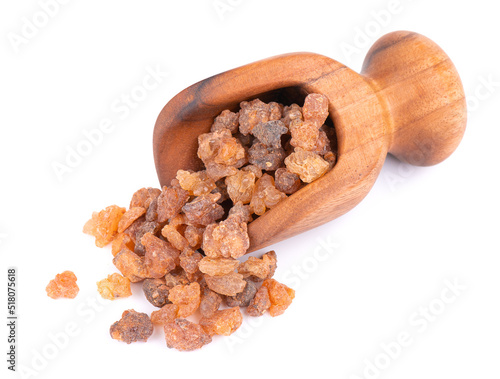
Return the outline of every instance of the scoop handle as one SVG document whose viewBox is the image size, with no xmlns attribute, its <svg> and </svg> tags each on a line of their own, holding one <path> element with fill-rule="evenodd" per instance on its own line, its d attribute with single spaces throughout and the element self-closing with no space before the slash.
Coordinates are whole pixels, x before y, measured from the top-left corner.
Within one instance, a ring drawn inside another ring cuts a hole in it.
<svg viewBox="0 0 500 379">
<path fill-rule="evenodd" d="M 385 35 L 375 42 L 367 54 L 363 64 L 362 75 L 372 84 L 381 103 L 386 109 L 389 128 L 387 132 L 389 152 L 400 160 L 414 165 L 423 166 L 433 165 L 444 160 L 456 149 L 464 134 L 467 115 L 464 91 L 458 72 L 448 56 L 437 44 L 420 34 L 406 31 L 397 31 Z"/>
</svg>

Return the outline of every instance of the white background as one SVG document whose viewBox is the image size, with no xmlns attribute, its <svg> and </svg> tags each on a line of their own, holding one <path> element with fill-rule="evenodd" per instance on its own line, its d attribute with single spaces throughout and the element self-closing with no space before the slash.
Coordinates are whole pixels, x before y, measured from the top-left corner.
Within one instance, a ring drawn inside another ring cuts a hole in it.
<svg viewBox="0 0 500 379">
<path fill-rule="evenodd" d="M 131 1 L 68 1 L 44 17 L 40 1 L 2 2 L 0 9 L 1 190 L 0 211 L 1 284 L 6 285 L 8 265 L 18 268 L 18 365 L 29 371 L 11 377 L 51 378 L 100 376 L 129 377 L 151 375 L 193 377 L 211 375 L 223 377 L 360 378 L 499 378 L 500 331 L 498 215 L 500 211 L 498 169 L 500 65 L 498 10 L 491 8 L 492 1 L 478 0 L 473 2 L 401 0 L 394 8 L 389 0 L 365 1 L 267 1 L 263 0 Z M 144 300 L 139 285 L 133 287 L 134 297 L 100 304 L 94 283 L 114 271 L 109 248 L 100 249 L 80 230 L 93 211 L 115 203 L 126 207 L 133 192 L 142 186 L 158 186 L 152 155 L 152 132 L 157 115 L 168 100 L 184 88 L 211 75 L 269 56 L 296 51 L 309 51 L 327 55 L 358 71 L 369 46 L 385 33 L 402 29 L 420 32 L 435 41 L 448 53 L 461 75 L 469 105 L 468 126 L 462 144 L 448 160 L 434 167 L 414 168 L 389 157 L 372 191 L 361 204 L 343 217 L 273 247 L 279 256 L 276 278 L 290 284 L 297 291 L 293 305 L 282 316 L 248 320 L 232 338 L 219 337 L 199 351 L 184 354 L 167 348 L 159 328 L 147 343 L 124 344 L 109 338 L 109 327 L 128 308 L 149 313 L 155 308 Z M 64 164 L 69 148 L 75 149 L 102 120 L 110 118 L 115 128 L 60 180 L 53 169 L 55 162 Z M 54 275 L 67 269 L 76 272 L 81 293 L 73 300 L 52 300 L 45 295 L 45 286 Z M 126 113 L 120 99 L 140 85 L 150 69 L 168 73 Z M 3 319 L 0 335 L 1 377 L 6 371 L 7 330 Z M 0 297 L 1 315 L 6 314 L 6 290 Z M 447 289 L 447 283 L 458 283 L 455 296 Z M 340 47 L 349 45 L 358 50 L 349 55 Z M 39 24 L 34 31 L 24 26 L 29 21 Z M 401 332 L 410 343 L 400 346 Z M 324 243 L 335 246 L 328 251 L 321 247 Z M 428 320 L 421 313 L 430 307 Z M 391 357 L 383 348 L 391 347 Z"/>
</svg>

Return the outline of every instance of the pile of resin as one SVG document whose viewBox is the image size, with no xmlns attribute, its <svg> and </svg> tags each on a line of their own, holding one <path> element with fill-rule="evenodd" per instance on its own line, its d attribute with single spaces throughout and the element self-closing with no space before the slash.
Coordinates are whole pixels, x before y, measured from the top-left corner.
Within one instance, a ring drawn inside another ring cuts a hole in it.
<svg viewBox="0 0 500 379">
<path fill-rule="evenodd" d="M 250 257 L 242 263 L 240 259 L 249 249 L 247 224 L 300 188 L 325 174 L 335 164 L 336 156 L 329 141 L 334 135 L 333 128 L 324 125 L 328 115 L 327 99 L 323 95 L 309 94 L 302 108 L 296 104 L 286 107 L 273 102 L 266 104 L 257 99 L 241 103 L 238 114 L 225 109 L 215 120 L 210 132 L 199 136 L 198 154 L 206 169 L 196 172 L 179 170 L 175 179 L 162 189 L 143 188 L 134 193 L 128 210 L 114 205 L 94 214 L 84 227 L 84 232 L 94 236 L 96 245 L 102 247 L 112 243 L 113 262 L 122 275 L 115 273 L 97 283 L 100 295 L 111 300 L 131 295 L 130 282 L 142 282 L 144 295 L 150 303 L 160 309 L 149 314 L 128 310 L 109 328 L 112 338 L 126 342 L 146 341 L 153 332 L 155 324 L 163 326 L 167 347 L 185 351 L 197 349 L 212 341 L 214 335 L 230 335 L 242 324 L 242 307 L 249 316 L 261 316 L 267 311 L 273 316 L 281 315 L 293 301 L 295 291 L 271 278 L 277 267 L 276 254 L 272 250 L 260 258 Z"/>
</svg>

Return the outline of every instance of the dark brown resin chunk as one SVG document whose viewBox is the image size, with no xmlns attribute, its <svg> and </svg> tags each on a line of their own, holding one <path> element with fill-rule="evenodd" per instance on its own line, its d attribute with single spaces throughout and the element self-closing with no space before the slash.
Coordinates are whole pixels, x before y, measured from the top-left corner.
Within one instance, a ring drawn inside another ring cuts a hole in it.
<svg viewBox="0 0 500 379">
<path fill-rule="evenodd" d="M 113 339 L 125 342 L 128 344 L 138 341 L 146 342 L 153 332 L 153 325 L 148 315 L 144 313 L 140 313 L 133 310 L 127 310 L 123 312 L 121 319 L 113 324 L 110 328 L 110 334 Z"/>
</svg>

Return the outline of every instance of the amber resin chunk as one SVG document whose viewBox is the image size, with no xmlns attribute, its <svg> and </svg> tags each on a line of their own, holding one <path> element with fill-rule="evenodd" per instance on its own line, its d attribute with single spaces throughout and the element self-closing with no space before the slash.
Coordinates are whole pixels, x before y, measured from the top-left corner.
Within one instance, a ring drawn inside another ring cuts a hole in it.
<svg viewBox="0 0 500 379">
<path fill-rule="evenodd" d="M 149 274 L 144 264 L 144 259 L 133 252 L 125 248 L 118 253 L 113 259 L 113 263 L 122 274 L 124 276 L 128 278 L 132 282 L 138 282 L 149 276 Z"/>
<path fill-rule="evenodd" d="M 199 270 L 198 263 L 203 259 L 203 255 L 200 253 L 188 248 L 188 249 L 184 250 L 179 257 L 180 265 L 184 270 L 188 274 L 195 274 Z"/>
<path fill-rule="evenodd" d="M 328 109 L 328 99 L 325 95 L 321 94 L 313 93 L 315 94 L 309 94 L 306 98 L 304 104 L 302 108 L 302 112 L 304 120 L 314 122 L 318 127 L 318 128 L 324 124 L 329 114 Z"/>
<path fill-rule="evenodd" d="M 76 297 L 79 291 L 79 287 L 76 283 L 77 279 L 76 275 L 71 271 L 65 271 L 61 273 L 56 275 L 54 279 L 50 281 L 46 287 L 46 291 L 48 296 L 54 299 L 61 298 L 68 298 L 72 299 Z"/>
<path fill-rule="evenodd" d="M 275 188 L 273 177 L 265 173 L 257 182 L 251 199 L 250 206 L 255 214 L 260 215 L 265 213 L 266 209 L 271 208 L 275 206 L 282 200 L 287 196 Z"/>
<path fill-rule="evenodd" d="M 243 263 L 239 267 L 237 271 L 245 277 L 250 277 L 251 280 L 263 280 L 269 278 L 273 275 L 276 268 L 276 256 L 273 250 L 272 252 L 264 254 L 261 259 L 254 257 L 250 257 Z"/>
<path fill-rule="evenodd" d="M 211 178 L 210 178 L 205 170 L 196 172 L 182 170 L 178 170 L 176 176 L 177 180 L 179 180 L 179 184 L 182 189 L 188 191 L 189 195 L 199 196 L 204 195 L 209 193 L 216 188 L 215 181 Z"/>
<path fill-rule="evenodd" d="M 168 323 L 174 322 L 177 317 L 178 307 L 177 305 L 170 303 L 163 306 L 159 310 L 151 312 L 151 322 L 156 325 L 164 325 Z"/>
<path fill-rule="evenodd" d="M 168 323 L 164 325 L 164 330 L 166 342 L 168 348 L 174 348 L 181 351 L 190 351 L 198 349 L 211 342 L 212 340 L 211 336 L 207 334 L 201 326 L 188 320 L 179 318 L 172 322 Z"/>
<path fill-rule="evenodd" d="M 262 177 L 263 173 L 262 174 L 262 169 L 254 165 L 250 164 L 247 165 L 241 168 L 242 171 L 246 171 L 254 173 L 254 174 L 257 179 Z"/>
<path fill-rule="evenodd" d="M 239 293 L 243 291 L 246 285 L 246 281 L 242 279 L 244 276 L 238 273 L 232 272 L 226 275 L 218 276 L 212 276 L 205 274 L 204 276 L 207 286 L 213 291 L 222 295 L 230 296 L 234 296 Z"/>
<path fill-rule="evenodd" d="M 250 171 L 246 171 L 238 170 L 236 174 L 226 177 L 225 181 L 227 192 L 230 198 L 235 205 L 238 201 L 244 204 L 250 203 L 256 180 L 256 175 Z"/>
<path fill-rule="evenodd" d="M 151 202 L 155 199 L 160 195 L 161 191 L 160 189 L 148 187 L 149 188 L 143 188 L 135 192 L 132 197 L 129 208 L 140 207 L 146 209 L 150 206 Z"/>
<path fill-rule="evenodd" d="M 294 121 L 301 121 L 303 120 L 302 109 L 299 105 L 295 104 L 291 104 L 290 106 L 285 106 L 283 112 L 283 117 L 281 120 L 287 128 L 290 128 L 290 124 Z"/>
<path fill-rule="evenodd" d="M 216 117 L 213 124 L 211 128 L 211 132 L 219 131 L 225 129 L 229 130 L 233 134 L 238 131 L 239 121 L 239 113 L 235 113 L 228 110 L 223 110 L 220 115 Z"/>
<path fill-rule="evenodd" d="M 177 317 L 184 318 L 189 316 L 193 314 L 198 308 L 200 304 L 201 296 L 200 286 L 198 282 L 194 282 L 187 285 L 178 285 L 171 289 L 169 292 L 168 300 L 175 304 L 179 307 Z"/>
<path fill-rule="evenodd" d="M 299 147 L 303 149 L 309 151 L 314 151 L 317 147 L 318 141 L 320 137 L 320 132 L 317 126 L 313 122 L 309 121 L 305 121 L 297 124 L 294 124 L 291 128 L 291 134 L 292 138 L 290 144 L 295 147 Z"/>
<path fill-rule="evenodd" d="M 124 232 L 130 225 L 140 217 L 146 213 L 146 209 L 142 207 L 133 207 L 126 211 L 123 215 L 118 224 L 118 226 L 117 231 L 120 233 Z"/>
<path fill-rule="evenodd" d="M 170 271 L 174 269 L 179 261 L 179 251 L 167 242 L 162 240 L 151 233 L 147 233 L 142 237 L 141 241 L 147 251 L 144 257 L 144 265 L 150 277 L 155 278 L 160 278 L 165 276 Z"/>
<path fill-rule="evenodd" d="M 184 236 L 188 243 L 191 248 L 195 249 L 195 250 L 200 248 L 202 243 L 203 235 L 205 228 L 203 227 L 197 227 L 192 225 L 188 225 L 185 230 L 184 232 Z"/>
<path fill-rule="evenodd" d="M 267 288 L 269 294 L 269 298 L 271 302 L 271 307 L 270 305 L 269 311 L 272 317 L 274 317 L 283 314 L 284 312 L 292 302 L 295 296 L 295 291 L 285 285 L 280 283 L 273 279 L 267 279 L 262 283 L 262 287 Z"/>
<path fill-rule="evenodd" d="M 237 172 L 237 168 L 233 166 L 228 166 L 220 164 L 218 164 L 214 162 L 207 162 L 206 165 L 207 173 L 213 178 L 217 181 L 227 176 L 235 174 Z M 215 192 L 218 192 L 217 189 L 214 189 Z M 247 158 L 245 154 L 245 156 L 245 161 Z"/>
<path fill-rule="evenodd" d="M 97 282 L 98 291 L 104 299 L 114 300 L 118 298 L 128 297 L 132 295 L 130 284 L 130 280 L 117 273 L 113 273 L 107 277 L 107 278 Z"/>
<path fill-rule="evenodd" d="M 283 105 L 275 102 L 270 102 L 269 105 L 269 121 L 279 120 L 282 118 L 283 112 Z"/>
<path fill-rule="evenodd" d="M 198 156 L 205 164 L 207 174 L 215 180 L 235 173 L 237 169 L 247 163 L 247 158 L 245 150 L 237 138 L 232 137 L 231 132 L 226 129 L 210 133 L 201 134 L 198 138 Z"/>
<path fill-rule="evenodd" d="M 244 205 L 240 202 L 238 202 L 231 208 L 228 214 L 228 218 L 233 218 L 239 222 L 242 223 L 248 223 L 252 221 L 253 220 L 252 213 L 252 212 L 249 205 Z"/>
<path fill-rule="evenodd" d="M 207 256 L 213 258 L 224 257 L 238 258 L 245 254 L 249 247 L 249 239 L 246 222 L 241 222 L 237 217 L 229 217 L 229 218 L 217 224 L 212 224 L 208 225 L 204 233 L 202 246 L 203 250 Z"/>
<path fill-rule="evenodd" d="M 206 274 L 213 276 L 220 276 L 228 274 L 235 271 L 235 269 L 241 264 L 237 259 L 229 258 L 213 258 L 206 256 L 199 261 L 199 267 L 200 271 Z"/>
<path fill-rule="evenodd" d="M 152 279 L 148 278 L 143 281 L 143 291 L 146 298 L 150 303 L 156 307 L 160 308 L 169 302 L 168 298 L 169 294 L 169 288 L 166 283 L 164 279 L 156 278 Z"/>
<path fill-rule="evenodd" d="M 202 327 L 210 336 L 217 335 L 229 336 L 237 330 L 241 326 L 243 318 L 238 306 L 231 308 L 222 310 L 218 310 L 214 312 L 212 316 L 208 317 L 202 317 L 199 323 Z"/>
<path fill-rule="evenodd" d="M 164 226 L 161 232 L 162 236 L 166 238 L 169 243 L 177 250 L 181 251 L 189 247 L 189 243 L 183 235 L 179 232 L 175 226 L 169 224 Z"/>
<path fill-rule="evenodd" d="M 253 276 L 263 280 L 269 275 L 269 265 L 261 259 L 251 256 L 238 268 L 238 272 L 244 276 L 244 277 Z"/>
<path fill-rule="evenodd" d="M 157 202 L 157 212 L 158 222 L 162 223 L 173 217 L 178 214 L 184 205 L 189 199 L 189 192 L 179 187 L 172 187 L 164 186 L 162 192 L 158 197 Z"/>
<path fill-rule="evenodd" d="M 126 209 L 115 205 L 112 205 L 99 212 L 94 212 L 91 219 L 84 225 L 83 232 L 91 235 L 95 237 L 95 244 L 99 247 L 103 247 L 110 243 L 114 238 L 118 230 L 118 225 Z"/>
<path fill-rule="evenodd" d="M 135 247 L 135 243 L 133 239 L 127 234 L 123 233 L 119 233 L 112 242 L 111 249 L 113 257 L 114 256 L 116 256 L 122 249 L 126 248 L 132 251 L 133 251 Z"/>
<path fill-rule="evenodd" d="M 110 330 L 110 334 L 113 339 L 125 342 L 128 344 L 138 341 L 146 342 L 153 332 L 153 325 L 148 315 L 144 313 L 140 313 L 133 310 L 124 311 L 120 320 L 111 325 Z"/>
<path fill-rule="evenodd" d="M 321 156 L 313 152 L 307 151 L 297 147 L 294 152 L 285 159 L 285 165 L 289 171 L 298 175 L 303 182 L 310 183 L 322 176 L 326 173 L 330 166 Z"/>
</svg>

